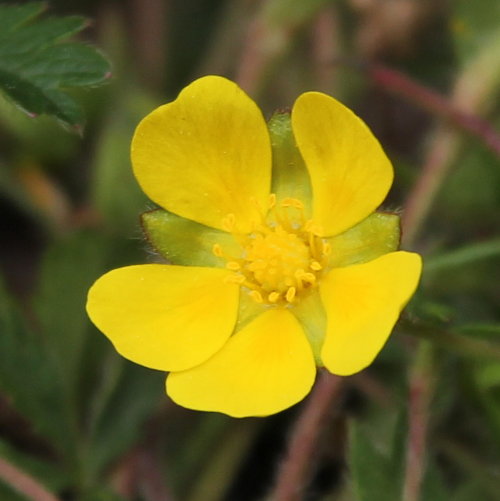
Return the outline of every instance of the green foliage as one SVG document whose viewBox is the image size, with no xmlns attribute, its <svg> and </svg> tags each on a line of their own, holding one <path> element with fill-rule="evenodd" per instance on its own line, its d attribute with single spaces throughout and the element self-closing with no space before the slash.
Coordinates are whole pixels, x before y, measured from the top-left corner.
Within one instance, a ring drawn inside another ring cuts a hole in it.
<svg viewBox="0 0 500 501">
<path fill-rule="evenodd" d="M 500 4 L 495 0 L 484 0 L 474 3 L 467 0 L 455 0 L 451 5 L 453 15 L 451 19 L 451 28 L 459 57 L 465 59 L 469 58 L 486 44 L 490 42 L 490 38 L 498 33 L 498 21 L 500 17 Z"/>
<path fill-rule="evenodd" d="M 361 425 L 353 421 L 350 426 L 349 435 L 349 465 L 357 496 L 357 501 L 398 501 L 401 497 L 401 490 L 402 468 L 404 464 L 404 445 L 405 435 L 398 427 L 394 430 L 392 446 L 384 453 L 378 449 Z M 405 422 L 401 419 L 401 426 Z"/>
<path fill-rule="evenodd" d="M 66 41 L 66 39 L 86 27 L 88 21 L 78 16 L 38 19 L 45 8 L 45 3 L 34 2 L 21 5 L 0 5 L 0 89 L 30 115 L 49 114 L 74 127 L 82 127 L 83 117 L 80 107 L 67 92 L 68 88 L 93 86 L 103 83 L 110 74 L 110 65 L 100 52 L 91 46 L 80 43 Z"/>
<path fill-rule="evenodd" d="M 46 439 L 60 452 L 67 455 L 71 455 L 71 445 L 74 440 L 74 419 L 64 398 L 65 392 L 50 352 L 47 352 L 42 340 L 26 323 L 22 318 L 19 311 L 12 302 L 3 284 L 0 284 L 0 387 L 11 396 L 14 405 L 32 424 L 36 432 Z"/>
<path fill-rule="evenodd" d="M 225 266 L 211 251 L 217 242 L 230 254 L 232 237 L 159 209 L 142 214 L 143 236 L 138 214 L 153 208 L 134 180 L 129 158 L 130 140 L 137 122 L 157 105 L 167 101 L 194 76 L 210 73 L 235 76 L 270 118 L 274 181 L 287 189 L 280 196 L 310 197 L 309 175 L 295 143 L 288 113 L 275 108 L 291 105 L 300 92 L 320 89 L 351 105 L 371 125 L 396 167 L 395 185 L 385 206 L 395 211 L 376 214 L 335 239 L 333 247 L 363 245 L 363 235 L 381 236 L 376 252 L 394 251 L 399 241 L 399 217 L 432 149 L 434 169 L 445 156 L 447 163 L 437 197 L 429 196 L 431 211 L 413 248 L 424 254 L 424 275 L 420 289 L 376 362 L 368 370 L 345 381 L 344 399 L 334 401 L 335 418 L 327 422 L 307 462 L 313 479 L 303 497 L 315 501 L 401 501 L 407 480 L 410 384 L 416 344 L 425 339 L 436 360 L 427 382 L 435 389 L 426 411 L 427 437 L 419 501 L 497 501 L 500 490 L 500 352 L 499 241 L 500 173 L 498 156 L 450 122 L 450 141 L 433 150 L 437 117 L 419 109 L 420 103 L 375 87 L 357 63 L 375 58 L 422 81 L 437 83 L 446 101 L 454 90 L 453 107 L 478 115 L 499 131 L 500 54 L 499 1 L 455 0 L 442 9 L 440 2 L 378 2 L 376 12 L 367 3 L 329 0 L 211 1 L 173 2 L 168 14 L 152 10 L 165 2 L 75 2 L 51 1 L 52 14 L 44 13 L 48 4 L 37 2 L 0 2 L 0 152 L 1 229 L 0 262 L 5 278 L 0 288 L 0 456 L 60 498 L 81 501 L 142 501 L 153 497 L 191 501 L 237 499 L 264 500 L 286 455 L 284 447 L 304 406 L 264 419 L 235 420 L 216 414 L 191 412 L 171 404 L 164 393 L 165 374 L 136 366 L 116 354 L 112 345 L 85 317 L 87 287 L 107 269 L 158 259 L 147 254 L 147 243 L 172 263 Z M 85 17 L 63 14 L 64 10 L 97 17 L 87 38 L 110 54 L 116 75 L 111 84 L 87 93 L 107 79 L 111 66 L 94 46 L 74 39 L 89 23 Z M 26 501 L 0 473 L 0 500 Z M 89 122 L 84 137 L 63 133 L 57 121 L 78 129 L 83 123 L 82 105 Z M 308 334 L 318 352 L 325 331 L 317 318 Z M 27 179 L 25 169 L 38 175 Z"/>
</svg>

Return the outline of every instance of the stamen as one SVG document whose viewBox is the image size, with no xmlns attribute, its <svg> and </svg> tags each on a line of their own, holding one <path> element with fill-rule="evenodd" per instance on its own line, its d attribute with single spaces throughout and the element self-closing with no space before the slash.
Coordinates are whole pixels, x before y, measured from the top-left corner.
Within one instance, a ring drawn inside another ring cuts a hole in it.
<svg viewBox="0 0 500 501">
<path fill-rule="evenodd" d="M 281 201 L 281 207 L 285 208 L 289 207 L 293 207 L 297 209 L 302 210 L 304 209 L 304 205 L 300 200 L 293 198 L 286 198 Z"/>
<path fill-rule="evenodd" d="M 263 299 L 261 294 L 260 292 L 256 290 L 253 290 L 249 292 L 249 296 L 253 299 L 258 303 L 263 303 Z"/>
<path fill-rule="evenodd" d="M 233 231 L 236 219 L 234 214 L 230 213 L 222 219 L 222 228 L 228 232 L 232 232 Z"/>
<path fill-rule="evenodd" d="M 212 250 L 213 254 L 218 257 L 223 257 L 223 253 L 221 245 L 217 243 L 213 245 Z"/>
<path fill-rule="evenodd" d="M 285 296 L 286 300 L 290 303 L 293 302 L 294 299 L 296 294 L 296 288 L 294 287 L 290 287 L 287 291 Z"/>
<path fill-rule="evenodd" d="M 275 207 L 276 203 L 276 195 L 275 193 L 271 193 L 269 196 L 269 209 L 273 209 Z"/>
<path fill-rule="evenodd" d="M 241 248 L 239 252 L 226 253 L 220 244 L 213 244 L 212 251 L 215 256 L 225 258 L 225 268 L 233 272 L 226 277 L 225 281 L 242 287 L 254 301 L 268 305 L 284 307 L 288 304 L 296 302 L 316 285 L 322 272 L 328 265 L 328 256 L 331 252 L 331 244 L 322 237 L 318 226 L 312 219 L 306 220 L 304 212 L 304 204 L 299 200 L 291 197 L 277 201 L 275 194 L 269 194 L 269 206 L 259 211 L 261 219 L 252 222 L 251 231 L 245 234 L 237 231 L 236 216 L 230 212 L 222 220 L 222 228 L 231 233 Z M 252 203 L 258 208 L 258 203 L 252 199 Z"/>
<path fill-rule="evenodd" d="M 314 284 L 316 281 L 316 277 L 313 273 L 307 272 L 306 272 L 302 274 L 301 279 L 302 280 L 309 283 L 310 284 Z"/>
<path fill-rule="evenodd" d="M 228 284 L 233 284 L 242 285 L 245 281 L 246 279 L 244 275 L 236 274 L 232 274 L 226 277 L 225 276 L 224 282 Z"/>
</svg>

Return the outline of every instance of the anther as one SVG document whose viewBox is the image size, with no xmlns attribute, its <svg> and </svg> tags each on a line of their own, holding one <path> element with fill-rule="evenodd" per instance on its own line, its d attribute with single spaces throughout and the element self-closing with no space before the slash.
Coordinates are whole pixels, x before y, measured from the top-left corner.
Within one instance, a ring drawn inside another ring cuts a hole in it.
<svg viewBox="0 0 500 501">
<path fill-rule="evenodd" d="M 233 271 L 239 271 L 241 268 L 240 264 L 238 262 L 234 261 L 230 261 L 226 263 L 226 268 Z"/>
<path fill-rule="evenodd" d="M 223 229 L 229 232 L 233 231 L 236 219 L 234 214 L 230 213 L 222 219 L 222 225 Z"/>
<path fill-rule="evenodd" d="M 223 257 L 223 252 L 220 244 L 215 244 L 213 245 L 212 250 L 213 254 L 218 257 Z"/>
<path fill-rule="evenodd" d="M 231 274 L 224 279 L 224 282 L 230 284 L 235 284 L 240 285 L 244 283 L 246 279 L 245 276 L 236 274 Z"/>
<path fill-rule="evenodd" d="M 331 249 L 332 251 L 331 244 L 328 242 L 324 242 L 323 241 L 322 246 L 323 255 L 327 256 L 331 254 Z"/>
<path fill-rule="evenodd" d="M 281 201 L 281 206 L 285 208 L 288 207 L 293 207 L 297 209 L 301 210 L 305 209 L 303 204 L 300 200 L 293 198 L 286 198 Z"/>
<path fill-rule="evenodd" d="M 311 284 L 314 284 L 316 281 L 316 277 L 313 273 L 307 272 L 305 273 L 303 273 L 300 278 L 302 280 Z"/>
<path fill-rule="evenodd" d="M 287 291 L 285 296 L 286 300 L 290 303 L 294 300 L 296 292 L 296 288 L 294 287 L 290 287 Z"/>
<path fill-rule="evenodd" d="M 275 292 L 271 292 L 268 296 L 268 301 L 271 303 L 276 303 L 279 299 L 280 295 L 278 292 L 274 291 Z"/>
<path fill-rule="evenodd" d="M 260 292 L 256 290 L 253 290 L 248 293 L 250 297 L 256 301 L 258 303 L 263 303 L 263 299 L 261 294 Z"/>
<path fill-rule="evenodd" d="M 276 194 L 272 193 L 269 196 L 269 209 L 271 209 L 275 207 L 276 203 Z"/>
<path fill-rule="evenodd" d="M 314 271 L 319 271 L 323 268 L 321 264 L 317 261 L 312 261 L 310 264 L 310 268 Z"/>
</svg>

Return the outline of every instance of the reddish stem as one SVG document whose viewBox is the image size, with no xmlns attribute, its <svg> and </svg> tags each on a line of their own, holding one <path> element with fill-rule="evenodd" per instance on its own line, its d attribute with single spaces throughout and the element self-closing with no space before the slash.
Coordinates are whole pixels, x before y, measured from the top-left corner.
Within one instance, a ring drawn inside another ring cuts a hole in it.
<svg viewBox="0 0 500 501">
<path fill-rule="evenodd" d="M 273 501 L 300 501 L 302 497 L 302 492 L 306 485 L 310 471 L 310 467 L 322 430 L 328 419 L 332 403 L 339 395 L 344 379 L 324 371 L 319 378 L 301 414 L 293 427 L 287 453 L 279 471 L 274 489 L 269 499 Z"/>
<path fill-rule="evenodd" d="M 457 126 L 478 138 L 493 152 L 500 157 L 500 134 L 485 120 L 471 113 L 468 113 L 460 110 L 447 99 L 436 92 L 418 83 L 399 72 L 378 64 L 368 66 L 368 72 L 373 81 L 387 90 L 404 97 L 418 104 L 423 108 L 432 113 L 440 116 L 448 120 Z"/>
<path fill-rule="evenodd" d="M 25 472 L 13 465 L 3 458 L 0 458 L 0 477 L 4 482 L 15 490 L 23 495 L 27 498 L 34 501 L 59 501 L 58 499 L 36 480 Z"/>
</svg>

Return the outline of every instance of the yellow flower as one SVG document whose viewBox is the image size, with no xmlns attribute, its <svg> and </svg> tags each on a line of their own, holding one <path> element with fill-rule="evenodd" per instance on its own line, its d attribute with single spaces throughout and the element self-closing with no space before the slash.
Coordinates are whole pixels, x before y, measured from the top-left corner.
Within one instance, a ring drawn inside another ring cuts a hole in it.
<svg viewBox="0 0 500 501">
<path fill-rule="evenodd" d="M 142 219 L 150 241 L 173 263 L 131 266 L 113 270 L 98 279 L 89 292 L 87 308 L 92 320 L 124 357 L 151 368 L 169 372 L 165 390 L 175 402 L 188 408 L 226 413 L 234 417 L 271 415 L 298 402 L 311 390 L 318 365 L 337 375 L 351 375 L 368 366 L 383 347 L 401 311 L 417 287 L 422 265 L 419 255 L 396 250 L 399 243 L 399 221 L 397 215 L 374 212 L 386 196 L 394 178 L 391 164 L 366 125 L 340 102 L 319 92 L 307 92 L 298 98 L 291 113 L 275 114 L 268 127 L 258 107 L 237 85 L 219 76 L 206 76 L 187 86 L 175 101 L 158 108 L 140 122 L 132 142 L 132 162 L 136 178 L 147 195 L 164 209 L 146 213 Z"/>
</svg>

